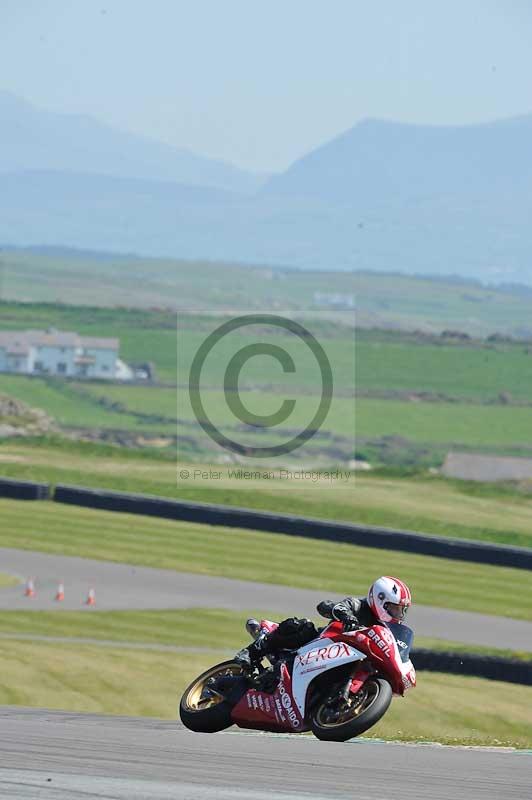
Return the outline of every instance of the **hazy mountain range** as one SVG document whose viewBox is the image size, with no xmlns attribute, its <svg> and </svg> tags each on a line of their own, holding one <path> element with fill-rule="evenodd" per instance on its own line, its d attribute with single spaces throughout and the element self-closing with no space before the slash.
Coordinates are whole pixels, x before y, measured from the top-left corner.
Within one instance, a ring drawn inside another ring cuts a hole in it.
<svg viewBox="0 0 532 800">
<path fill-rule="evenodd" d="M 92 249 L 121 250 L 152 255 L 261 262 L 326 269 L 350 268 L 391 270 L 429 274 L 450 273 L 487 280 L 532 282 L 532 115 L 466 127 L 422 126 L 367 120 L 303 157 L 282 174 L 262 176 L 161 143 L 115 130 L 89 118 L 41 111 L 10 94 L 0 92 L 0 242 L 17 245 L 56 244 Z"/>
<path fill-rule="evenodd" d="M 230 189 L 243 192 L 254 191 L 266 180 L 267 176 L 244 171 L 230 164 L 198 155 L 188 150 L 175 147 L 145 137 L 116 130 L 88 116 L 56 113 L 38 109 L 9 92 L 0 92 L 0 128 L 1 132 L 0 171 L 36 170 L 85 172 L 124 177 L 132 177 Z"/>
</svg>

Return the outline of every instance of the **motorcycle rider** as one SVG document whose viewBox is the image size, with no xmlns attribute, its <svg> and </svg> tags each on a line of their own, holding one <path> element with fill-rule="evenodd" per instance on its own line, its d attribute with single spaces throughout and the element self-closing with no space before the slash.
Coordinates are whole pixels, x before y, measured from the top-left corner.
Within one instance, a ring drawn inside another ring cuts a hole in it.
<svg viewBox="0 0 532 800">
<path fill-rule="evenodd" d="M 360 627 L 369 627 L 375 624 L 386 624 L 392 631 L 397 641 L 402 659 L 407 661 L 413 638 L 413 631 L 403 623 L 411 603 L 411 593 L 407 585 L 399 579 L 383 575 L 371 584 L 366 597 L 359 598 L 350 596 L 338 602 L 327 600 L 321 601 L 317 606 L 318 613 L 325 618 L 342 622 L 346 631 L 350 631 Z M 319 636 L 319 631 L 311 620 L 292 617 L 282 621 L 276 629 L 270 633 L 262 634 L 251 644 L 238 652 L 233 660 L 247 670 L 252 670 L 265 656 L 276 655 L 282 650 L 296 650 Z"/>
</svg>

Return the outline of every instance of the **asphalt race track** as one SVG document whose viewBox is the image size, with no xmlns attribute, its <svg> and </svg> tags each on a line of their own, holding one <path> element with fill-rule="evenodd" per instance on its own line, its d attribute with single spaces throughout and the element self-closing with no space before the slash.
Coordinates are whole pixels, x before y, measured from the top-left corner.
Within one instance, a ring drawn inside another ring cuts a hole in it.
<svg viewBox="0 0 532 800">
<path fill-rule="evenodd" d="M 279 586 L 133 566 L 101 561 L 52 555 L 29 551 L 0 548 L 0 570 L 24 578 L 36 577 L 36 596 L 30 599 L 24 597 L 21 585 L 0 591 L 0 610 L 56 609 L 79 610 L 87 607 L 83 604 L 90 586 L 95 587 L 97 608 L 102 610 L 161 609 L 196 607 L 218 607 L 242 611 L 244 618 L 248 609 L 264 609 L 284 615 L 297 614 L 312 617 L 317 603 L 325 593 Z M 415 605 L 408 617 L 418 634 L 473 644 L 532 651 L 532 623 L 485 615 Z M 53 600 L 59 580 L 65 584 L 65 601 L 59 604 Z"/>
<path fill-rule="evenodd" d="M 310 736 L 274 735 L 241 732 L 235 727 L 224 733 L 211 735 L 192 734 L 176 723 L 143 718 L 114 717 L 6 707 L 0 709 L 0 798 L 27 800 L 71 800 L 75 798 L 117 800 L 159 800 L 163 798 L 198 800 L 288 800 L 292 798 L 343 798 L 353 800 L 404 798 L 411 800 L 447 800 L 456 796 L 463 800 L 523 800 L 530 797 L 532 752 L 458 748 L 423 745 L 407 745 L 357 740 L 342 744 L 322 743 Z"/>
</svg>

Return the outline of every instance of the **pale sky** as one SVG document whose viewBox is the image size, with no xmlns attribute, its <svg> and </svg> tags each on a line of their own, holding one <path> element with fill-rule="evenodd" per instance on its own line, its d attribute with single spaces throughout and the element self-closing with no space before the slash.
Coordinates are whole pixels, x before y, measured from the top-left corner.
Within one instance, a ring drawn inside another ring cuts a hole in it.
<svg viewBox="0 0 532 800">
<path fill-rule="evenodd" d="M 462 124 L 532 112 L 532 0 L 363 0 L 271 0 L 263 3 L 235 0 L 0 0 L 0 89 L 9 90 L 42 107 L 61 112 L 89 114 L 109 124 L 257 170 L 282 170 L 297 158 L 367 117 L 441 124 Z"/>
</svg>

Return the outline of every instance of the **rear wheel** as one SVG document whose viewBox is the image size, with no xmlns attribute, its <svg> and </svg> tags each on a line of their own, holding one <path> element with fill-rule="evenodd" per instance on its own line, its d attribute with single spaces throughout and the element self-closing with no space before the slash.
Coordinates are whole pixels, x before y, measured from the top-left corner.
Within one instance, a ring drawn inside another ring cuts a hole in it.
<svg viewBox="0 0 532 800">
<path fill-rule="evenodd" d="M 242 675 L 242 668 L 234 662 L 226 661 L 213 667 L 202 674 L 189 685 L 181 698 L 179 710 L 181 721 L 187 728 L 193 731 L 210 733 L 220 731 L 232 725 L 231 713 L 233 704 L 227 701 L 226 694 L 235 684 L 233 679 Z"/>
<path fill-rule="evenodd" d="M 392 690 L 390 684 L 384 678 L 369 678 L 364 684 L 360 691 L 345 700 L 342 696 L 337 694 L 324 699 L 314 712 L 311 722 L 312 731 L 318 739 L 331 741 L 345 741 L 363 733 L 375 724 L 386 712 L 392 699 Z"/>
</svg>

